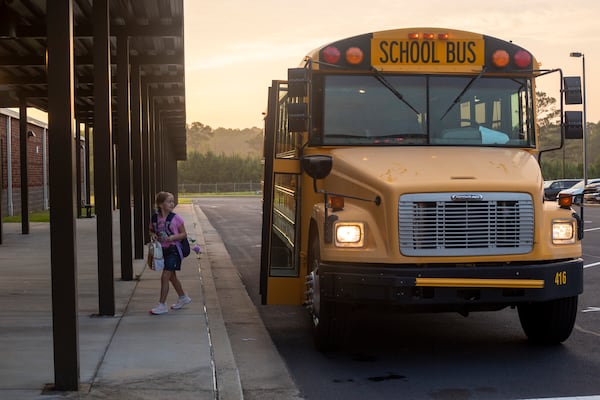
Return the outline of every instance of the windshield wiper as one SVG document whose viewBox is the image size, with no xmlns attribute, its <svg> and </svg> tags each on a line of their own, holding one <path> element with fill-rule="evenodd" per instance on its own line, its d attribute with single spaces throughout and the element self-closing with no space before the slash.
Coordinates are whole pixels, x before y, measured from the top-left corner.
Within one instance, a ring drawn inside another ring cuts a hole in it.
<svg viewBox="0 0 600 400">
<path fill-rule="evenodd" d="M 472 85 L 472 84 L 480 78 L 484 73 L 486 69 L 487 68 L 483 67 L 480 73 L 475 77 L 473 77 L 463 89 L 453 101 L 445 112 L 440 119 L 440 120 L 444 119 L 444 118 L 448 113 L 462 98 L 462 97 Z"/>
<path fill-rule="evenodd" d="M 380 72 L 380 71 L 373 67 L 370 68 L 374 73 L 375 78 L 385 87 L 401 101 L 406 105 L 418 115 L 422 114 L 416 109 L 406 100 L 405 100 L 403 95 L 395 89 Z"/>
</svg>

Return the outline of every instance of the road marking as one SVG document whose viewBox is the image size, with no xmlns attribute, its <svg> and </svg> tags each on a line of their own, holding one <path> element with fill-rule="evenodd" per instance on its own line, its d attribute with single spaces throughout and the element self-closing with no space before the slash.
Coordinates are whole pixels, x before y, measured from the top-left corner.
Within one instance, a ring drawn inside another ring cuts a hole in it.
<svg viewBox="0 0 600 400">
<path fill-rule="evenodd" d="M 593 395 L 591 396 L 577 396 L 573 397 L 545 398 L 540 398 L 522 399 L 525 400 L 600 400 L 600 395 Z"/>
<path fill-rule="evenodd" d="M 600 230 L 600 227 L 596 227 L 598 228 L 594 228 L 584 229 L 585 232 L 593 231 L 598 230 Z"/>
<path fill-rule="evenodd" d="M 584 265 L 583 269 L 584 268 L 592 267 L 600 265 L 600 262 L 597 262 L 595 263 Z"/>
<path fill-rule="evenodd" d="M 580 326 L 576 324 L 575 324 L 574 328 L 579 331 L 585 333 L 599 337 L 600 337 L 600 334 L 596 332 L 584 329 Z"/>
<path fill-rule="evenodd" d="M 588 307 L 585 309 L 581 311 L 583 312 L 595 312 L 600 311 L 600 307 Z"/>
</svg>

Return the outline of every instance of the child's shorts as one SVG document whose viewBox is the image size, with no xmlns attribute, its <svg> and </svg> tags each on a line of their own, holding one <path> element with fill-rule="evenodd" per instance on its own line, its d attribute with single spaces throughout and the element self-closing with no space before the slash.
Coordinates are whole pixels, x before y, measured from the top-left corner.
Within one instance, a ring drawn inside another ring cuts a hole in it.
<svg viewBox="0 0 600 400">
<path fill-rule="evenodd" d="M 163 256 L 165 264 L 164 270 L 171 271 L 179 271 L 181 268 L 181 260 L 176 246 L 172 245 L 167 248 L 163 248 Z"/>
</svg>

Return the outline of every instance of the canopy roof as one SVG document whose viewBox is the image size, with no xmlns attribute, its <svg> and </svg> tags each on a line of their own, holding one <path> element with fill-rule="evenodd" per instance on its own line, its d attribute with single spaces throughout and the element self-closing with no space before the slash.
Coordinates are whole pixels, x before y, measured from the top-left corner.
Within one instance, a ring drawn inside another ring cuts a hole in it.
<svg viewBox="0 0 600 400">
<path fill-rule="evenodd" d="M 112 74 L 112 103 L 116 102 L 117 84 L 115 77 L 116 69 L 117 37 L 129 37 L 129 61 L 131 66 L 139 65 L 142 81 L 158 106 L 168 112 L 163 114 L 177 159 L 184 159 L 186 154 L 185 131 L 185 90 L 183 14 L 183 0 L 145 0 L 141 1 L 111 0 L 109 12 Z M 48 111 L 46 60 L 46 31 L 47 5 L 52 3 L 45 0 L 0 0 L 0 107 L 19 107 L 22 97 L 26 98 L 27 105 L 44 111 Z M 94 113 L 93 18 L 93 0 L 73 0 L 73 21 L 75 81 L 75 115 L 78 121 L 93 124 Z M 113 113 L 117 110 L 113 103 Z"/>
</svg>

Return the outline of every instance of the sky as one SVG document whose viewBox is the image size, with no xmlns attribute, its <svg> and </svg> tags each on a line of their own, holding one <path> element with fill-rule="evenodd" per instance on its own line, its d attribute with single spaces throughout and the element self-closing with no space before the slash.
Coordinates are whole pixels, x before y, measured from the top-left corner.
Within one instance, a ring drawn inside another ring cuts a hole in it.
<svg viewBox="0 0 600 400">
<path fill-rule="evenodd" d="M 198 122 L 215 128 L 219 127 L 237 129 L 256 127 L 262 128 L 268 88 L 272 80 L 286 80 L 287 69 L 299 66 L 304 56 L 312 50 L 330 42 L 360 34 L 383 30 L 416 27 L 437 27 L 470 31 L 493 36 L 520 45 L 532 53 L 544 68 L 562 68 L 564 76 L 582 76 L 582 58 L 569 57 L 570 52 L 582 52 L 585 56 L 586 120 L 594 123 L 600 122 L 600 74 L 595 73 L 600 67 L 600 31 L 597 27 L 597 19 L 600 14 L 600 2 L 592 0 L 526 0 L 504 0 L 500 1 L 464 0 L 391 1 L 387 0 L 308 0 L 300 1 L 264 0 L 226 0 L 210 1 L 184 0 L 185 29 L 186 97 L 187 123 Z M 538 88 L 558 100 L 560 80 L 556 73 L 539 81 Z M 582 110 L 582 106 L 568 106 L 568 110 Z"/>
</svg>

